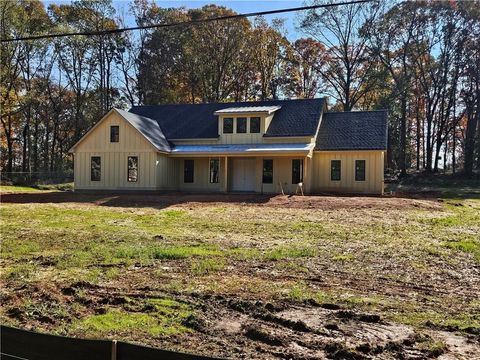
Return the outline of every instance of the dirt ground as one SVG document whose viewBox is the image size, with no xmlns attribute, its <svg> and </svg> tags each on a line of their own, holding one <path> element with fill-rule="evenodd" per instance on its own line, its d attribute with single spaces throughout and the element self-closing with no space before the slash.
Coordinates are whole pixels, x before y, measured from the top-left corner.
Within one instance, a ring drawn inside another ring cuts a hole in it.
<svg viewBox="0 0 480 360">
<path fill-rule="evenodd" d="M 11 193 L 5 192 L 0 195 L 1 203 L 87 203 L 106 206 L 142 206 L 159 208 L 173 206 L 198 207 L 230 204 L 235 205 L 239 204 L 283 208 L 315 209 L 322 210 L 345 209 L 409 209 L 413 208 L 430 209 L 439 209 L 442 201 L 432 193 L 430 198 L 418 198 L 396 197 L 340 196 L 292 196 L 245 194 L 194 194 L 172 193 L 162 194 L 140 193 L 108 193 L 86 194 L 66 192 Z"/>
<path fill-rule="evenodd" d="M 387 297 L 399 304 L 416 303 L 427 311 L 436 307 L 437 302 L 449 299 L 460 308 L 465 304 L 479 303 L 480 264 L 452 269 L 451 276 L 425 272 L 421 277 L 399 276 L 396 280 L 390 273 L 405 271 L 386 259 L 371 266 L 383 266 L 372 272 L 352 270 L 346 262 L 319 260 L 316 256 L 283 265 L 298 267 L 290 270 L 278 269 L 283 260 L 274 262 L 248 258 L 232 258 L 223 270 L 202 274 L 194 285 L 183 278 L 189 272 L 187 260 L 167 259 L 151 264 L 134 263 L 102 266 L 121 268 L 121 277 L 99 282 L 81 280 L 72 282 L 55 275 L 49 255 L 32 258 L 42 269 L 42 276 L 26 283 L 2 279 L 1 289 L 3 313 L 2 319 L 17 326 L 35 330 L 63 333 L 65 326 L 79 318 L 106 313 L 109 309 L 118 308 L 134 313 L 148 313 L 155 310 L 148 305 L 151 299 L 168 299 L 194 310 L 181 321 L 188 330 L 172 336 L 145 336 L 140 332 L 119 333 L 120 338 L 147 345 L 226 358 L 257 359 L 458 359 L 472 360 L 480 359 L 480 331 L 477 327 L 458 329 L 427 321 L 420 327 L 394 321 L 386 314 L 399 311 L 399 306 L 381 305 L 381 312 L 375 303 L 357 307 L 327 298 L 298 296 L 294 299 L 270 296 L 262 287 L 272 284 L 276 286 L 306 284 L 311 289 L 318 289 L 324 292 L 368 294 L 369 298 Z M 195 214 L 201 210 L 231 207 L 235 210 L 258 212 L 263 207 L 282 211 L 295 218 L 295 211 L 311 210 L 319 214 L 341 211 L 342 216 L 356 216 L 370 210 L 391 212 L 392 217 L 404 211 L 421 211 L 426 214 L 441 212 L 444 201 L 435 196 L 410 198 L 400 197 L 268 196 L 251 195 L 111 194 L 78 194 L 58 192 L 41 192 L 24 194 L 2 194 L 1 203 L 8 205 L 62 204 L 122 208 L 180 209 Z M 35 304 L 44 304 L 47 309 L 30 316 L 26 311 L 25 298 Z M 61 314 L 53 313 L 59 304 L 70 310 Z M 18 260 L 2 259 L 2 268 Z M 161 267 L 162 277 L 152 276 L 153 271 Z M 215 283 L 214 291 L 207 287 Z"/>
</svg>

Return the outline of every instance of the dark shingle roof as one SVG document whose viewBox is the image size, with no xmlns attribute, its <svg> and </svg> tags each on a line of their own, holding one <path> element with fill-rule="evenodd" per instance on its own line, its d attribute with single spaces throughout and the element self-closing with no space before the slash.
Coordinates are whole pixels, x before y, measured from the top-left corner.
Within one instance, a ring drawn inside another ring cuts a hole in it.
<svg viewBox="0 0 480 360">
<path fill-rule="evenodd" d="M 322 120 L 317 138 L 315 150 L 386 150 L 387 146 L 387 110 L 380 110 L 378 111 L 340 112 L 325 113 Z"/>
<path fill-rule="evenodd" d="M 156 120 L 167 139 L 210 138 L 218 138 L 218 116 L 214 115 L 215 111 L 227 108 L 247 106 L 282 106 L 276 112 L 265 136 L 270 137 L 297 136 L 315 136 L 324 105 L 324 99 L 302 99 L 300 100 L 277 100 L 253 102 L 220 103 L 200 104 L 154 105 L 132 107 L 129 111 L 135 114 Z"/>
<path fill-rule="evenodd" d="M 151 143 L 160 151 L 166 152 L 170 152 L 171 148 L 169 143 L 161 129 L 156 121 L 147 117 L 142 116 L 132 113 L 128 112 L 118 109 L 115 110 L 122 116 L 133 126 Z"/>
</svg>

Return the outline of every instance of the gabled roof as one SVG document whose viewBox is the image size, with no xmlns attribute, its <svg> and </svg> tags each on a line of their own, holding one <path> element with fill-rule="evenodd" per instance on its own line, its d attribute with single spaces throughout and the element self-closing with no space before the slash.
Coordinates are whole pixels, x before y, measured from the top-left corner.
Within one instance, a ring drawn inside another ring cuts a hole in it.
<svg viewBox="0 0 480 360">
<path fill-rule="evenodd" d="M 325 113 L 322 120 L 316 142 L 315 150 L 387 150 L 387 110 L 378 110 L 380 111 L 337 112 Z"/>
<path fill-rule="evenodd" d="M 156 121 L 154 120 L 115 108 L 113 108 L 106 114 L 80 138 L 80 140 L 71 147 L 68 152 L 70 153 L 92 132 L 112 113 L 114 112 L 123 118 L 146 138 L 158 151 L 165 152 L 170 152 L 171 148 L 169 143 Z"/>
<path fill-rule="evenodd" d="M 321 99 L 278 100 L 251 102 L 220 103 L 198 104 L 164 105 L 135 106 L 130 109 L 131 113 L 156 120 L 167 139 L 191 139 L 218 138 L 218 116 L 214 112 L 229 108 L 265 106 L 280 106 L 281 108 L 276 110 L 272 121 L 265 135 L 267 137 L 312 136 L 316 133 L 325 102 L 323 98 Z"/>
<path fill-rule="evenodd" d="M 118 109 L 115 109 L 118 113 L 141 133 L 157 150 L 164 152 L 169 152 L 171 149 L 170 145 L 167 139 L 156 121 L 147 117 L 142 116 L 129 112 Z"/>
</svg>

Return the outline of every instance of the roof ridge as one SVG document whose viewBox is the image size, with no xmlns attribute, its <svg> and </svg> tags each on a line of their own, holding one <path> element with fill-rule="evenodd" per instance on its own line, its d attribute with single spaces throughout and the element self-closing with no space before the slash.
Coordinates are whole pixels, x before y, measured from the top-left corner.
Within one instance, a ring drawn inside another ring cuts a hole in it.
<svg viewBox="0 0 480 360">
<path fill-rule="evenodd" d="M 187 103 L 172 103 L 160 104 L 138 105 L 132 106 L 128 111 L 129 113 L 131 109 L 145 107 L 168 106 L 189 106 L 212 105 L 218 105 L 241 104 L 257 103 L 280 102 L 297 102 L 307 101 L 322 100 L 326 101 L 326 97 L 321 97 L 317 98 L 313 98 L 291 99 L 273 99 L 265 100 L 243 101 L 217 102 Z"/>
<path fill-rule="evenodd" d="M 333 114 L 342 113 L 340 114 L 349 113 L 364 113 L 381 112 L 388 112 L 388 109 L 380 109 L 376 110 L 369 110 L 351 111 L 328 111 L 324 113 L 327 114 Z"/>
</svg>

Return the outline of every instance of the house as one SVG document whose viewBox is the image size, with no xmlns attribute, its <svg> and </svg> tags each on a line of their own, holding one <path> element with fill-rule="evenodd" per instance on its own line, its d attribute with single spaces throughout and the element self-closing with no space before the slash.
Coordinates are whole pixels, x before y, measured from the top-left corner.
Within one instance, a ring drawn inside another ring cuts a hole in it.
<svg viewBox="0 0 480 360">
<path fill-rule="evenodd" d="M 293 193 L 299 189 L 300 182 L 305 193 L 333 192 L 383 194 L 384 155 L 387 145 L 387 111 L 353 112 L 328 112 L 325 99 L 298 99 L 254 102 L 136 106 L 127 111 L 112 109 L 69 150 L 74 156 L 74 174 L 75 190 L 167 190 L 197 192 L 228 192 Z"/>
</svg>

